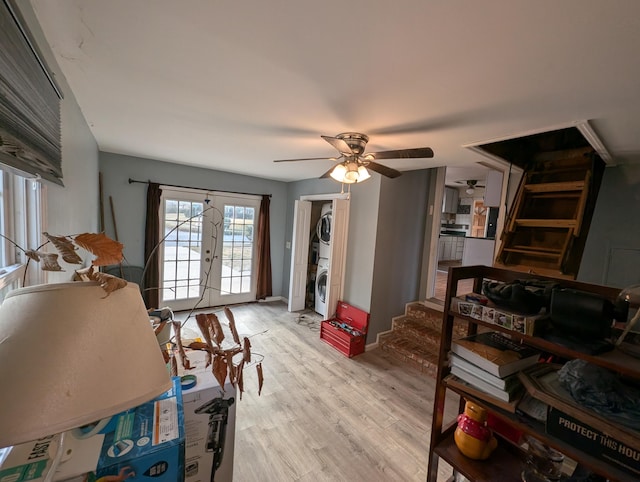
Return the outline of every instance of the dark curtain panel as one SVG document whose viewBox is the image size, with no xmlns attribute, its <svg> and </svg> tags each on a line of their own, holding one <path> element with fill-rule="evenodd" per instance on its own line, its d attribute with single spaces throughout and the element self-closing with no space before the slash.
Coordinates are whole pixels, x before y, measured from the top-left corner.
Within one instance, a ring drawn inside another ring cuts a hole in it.
<svg viewBox="0 0 640 482">
<path fill-rule="evenodd" d="M 145 251 L 144 255 L 146 271 L 142 282 L 143 292 L 143 298 L 148 309 L 153 308 L 158 308 L 159 302 L 159 289 L 160 285 L 158 252 L 156 248 L 160 241 L 160 226 L 159 211 L 161 195 L 162 191 L 159 184 L 149 182 L 147 192 L 146 220 L 145 231 Z"/>
<path fill-rule="evenodd" d="M 257 274 L 257 286 L 256 299 L 264 299 L 269 296 L 272 296 L 272 277 L 270 253 L 270 199 L 269 195 L 263 195 L 260 207 L 257 236 L 258 267 Z"/>
</svg>

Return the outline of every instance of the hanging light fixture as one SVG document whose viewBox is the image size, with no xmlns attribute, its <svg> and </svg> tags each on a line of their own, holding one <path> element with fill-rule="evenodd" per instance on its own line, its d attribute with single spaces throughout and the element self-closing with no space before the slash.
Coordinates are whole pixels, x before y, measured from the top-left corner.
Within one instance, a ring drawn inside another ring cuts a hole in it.
<svg viewBox="0 0 640 482">
<path fill-rule="evenodd" d="M 345 180 L 350 183 L 357 182 L 358 180 L 358 166 L 357 162 L 353 161 L 349 162 L 347 162 L 346 171 L 346 172 L 344 176 Z"/>
<path fill-rule="evenodd" d="M 361 165 L 358 169 L 358 178 L 357 182 L 361 182 L 365 180 L 370 178 L 371 176 L 366 167 Z"/>
<path fill-rule="evenodd" d="M 339 182 L 349 184 L 358 183 L 370 178 L 370 174 L 364 165 L 358 165 L 358 163 L 354 161 L 346 161 L 335 166 L 335 168 L 330 172 L 330 177 Z"/>
<path fill-rule="evenodd" d="M 330 178 L 331 177 L 335 180 L 342 183 L 347 183 L 350 182 L 345 180 L 345 175 L 347 171 L 345 166 L 343 165 L 345 164 L 337 164 L 330 174 Z"/>
</svg>

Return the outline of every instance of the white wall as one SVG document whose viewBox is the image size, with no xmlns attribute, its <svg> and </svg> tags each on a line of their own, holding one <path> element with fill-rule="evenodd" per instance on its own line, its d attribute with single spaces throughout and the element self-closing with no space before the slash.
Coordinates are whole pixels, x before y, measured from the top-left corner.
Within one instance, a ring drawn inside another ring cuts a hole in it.
<svg viewBox="0 0 640 482">
<path fill-rule="evenodd" d="M 58 65 L 50 48 L 46 42 L 34 12 L 28 1 L 18 2 L 22 14 L 41 52 L 63 93 L 64 97 L 61 103 L 61 112 L 62 132 L 61 136 L 62 150 L 62 165 L 64 188 L 48 182 L 46 201 L 48 208 L 46 219 L 46 230 L 52 234 L 68 235 L 86 232 L 98 232 L 98 150 L 97 145 L 71 90 Z M 61 282 L 71 280 L 73 265 L 68 271 L 56 273 L 48 273 L 48 282 Z M 92 257 L 80 249 L 79 254 L 86 259 Z"/>
</svg>

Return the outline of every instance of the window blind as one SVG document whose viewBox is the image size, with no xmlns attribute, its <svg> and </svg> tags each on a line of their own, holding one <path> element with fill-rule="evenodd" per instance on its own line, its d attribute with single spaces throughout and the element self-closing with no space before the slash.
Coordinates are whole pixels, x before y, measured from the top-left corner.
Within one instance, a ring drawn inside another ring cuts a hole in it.
<svg viewBox="0 0 640 482">
<path fill-rule="evenodd" d="M 38 175 L 43 178 L 62 185 L 60 114 L 60 101 L 62 97 L 33 41 L 17 8 L 14 0 L 0 0 L 0 162 L 10 168 L 33 175 Z"/>
</svg>

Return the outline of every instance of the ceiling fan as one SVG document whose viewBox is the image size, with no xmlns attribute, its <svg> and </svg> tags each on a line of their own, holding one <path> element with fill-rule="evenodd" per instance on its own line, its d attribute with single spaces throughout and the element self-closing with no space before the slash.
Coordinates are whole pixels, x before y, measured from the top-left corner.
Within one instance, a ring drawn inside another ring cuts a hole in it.
<svg viewBox="0 0 640 482">
<path fill-rule="evenodd" d="M 374 160 L 385 159 L 418 158 L 432 158 L 434 154 L 430 147 L 384 151 L 373 153 L 364 153 L 369 137 L 364 134 L 352 132 L 338 134 L 334 137 L 328 136 L 320 136 L 339 152 L 339 157 L 319 158 L 287 159 L 277 160 L 273 162 L 289 162 L 315 160 L 323 160 L 340 161 L 337 165 L 325 172 L 320 178 L 331 177 L 337 181 L 349 184 L 366 180 L 370 177 L 368 169 L 390 178 L 395 178 L 401 175 L 401 172 L 376 162 Z"/>
<path fill-rule="evenodd" d="M 486 186 L 478 184 L 478 180 L 458 180 L 460 181 L 455 181 L 456 183 L 461 184 L 466 184 L 468 188 L 464 191 L 468 194 L 473 194 L 476 188 L 483 188 Z"/>
</svg>

